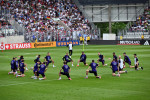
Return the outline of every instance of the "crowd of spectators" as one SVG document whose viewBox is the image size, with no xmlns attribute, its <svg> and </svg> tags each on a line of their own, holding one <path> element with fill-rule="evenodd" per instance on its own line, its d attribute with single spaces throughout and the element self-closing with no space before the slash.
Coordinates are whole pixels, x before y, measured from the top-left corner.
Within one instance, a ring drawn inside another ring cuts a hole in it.
<svg viewBox="0 0 150 100">
<path fill-rule="evenodd" d="M 150 7 L 147 7 L 144 11 L 144 13 L 142 15 L 138 16 L 136 21 L 134 22 L 133 23 L 130 29 L 129 30 L 129 31 L 134 32 L 148 32 L 150 29 Z"/>
<path fill-rule="evenodd" d="M 2 9 L 10 9 L 10 14 L 12 18 L 13 18 L 21 25 L 26 28 L 26 35 L 25 33 L 26 39 L 32 38 L 29 40 L 34 40 L 38 37 L 38 41 L 44 41 L 44 39 L 45 39 L 49 40 L 50 38 L 55 40 L 56 38 L 57 40 L 68 39 L 72 38 L 73 34 L 71 34 L 75 31 L 80 31 L 85 33 L 83 34 L 87 34 L 91 28 L 89 23 L 88 21 L 82 14 L 78 8 L 73 2 L 72 0 L 1 0 L 1 4 Z M 58 23 L 59 22 L 55 19 L 59 20 L 66 25 L 70 29 L 65 29 L 65 26 Z M 48 38 L 43 38 L 46 37 Z"/>
</svg>

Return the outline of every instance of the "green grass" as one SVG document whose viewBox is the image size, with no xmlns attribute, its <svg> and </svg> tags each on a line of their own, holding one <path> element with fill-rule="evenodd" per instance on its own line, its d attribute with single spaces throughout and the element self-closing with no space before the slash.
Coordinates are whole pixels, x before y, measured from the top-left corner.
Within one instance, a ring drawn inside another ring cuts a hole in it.
<svg viewBox="0 0 150 100">
<path fill-rule="evenodd" d="M 128 74 L 121 74 L 121 77 L 112 77 L 111 72 L 112 72 L 109 66 L 104 67 L 100 66 L 97 70 L 98 70 L 98 74 L 102 76 L 102 79 L 96 79 L 93 74 L 89 74 L 89 79 L 84 79 L 85 75 L 85 72 L 88 67 L 80 63 L 80 67 L 71 67 L 71 62 L 68 64 L 71 68 L 71 73 L 72 81 L 67 80 L 67 76 L 63 76 L 61 81 L 57 80 L 59 71 L 62 65 L 62 58 L 68 50 L 67 47 L 45 48 L 26 49 L 14 50 L 7 50 L 2 53 L 0 51 L 0 100 L 57 100 L 143 100 L 150 100 L 150 68 L 149 64 L 150 60 L 150 46 L 120 46 L 114 45 L 108 46 L 100 45 L 102 46 L 96 45 L 89 45 L 85 47 L 85 52 L 87 56 L 87 63 L 89 64 L 92 59 L 97 60 L 98 58 L 97 53 L 100 52 L 105 56 L 106 63 L 109 65 L 111 61 L 107 58 L 112 58 L 112 52 L 116 52 L 117 56 L 122 54 L 125 51 L 132 61 L 132 66 L 134 63 L 133 53 L 137 53 L 138 57 L 140 61 L 140 66 L 144 67 L 144 71 L 136 71 L 126 66 L 125 70 L 126 69 L 129 71 Z M 13 57 L 21 55 L 24 55 L 25 62 L 29 68 L 34 66 L 34 60 L 38 54 L 41 54 L 41 58 L 42 62 L 47 52 L 50 52 L 52 57 L 55 62 L 56 68 L 52 68 L 52 64 L 50 64 L 46 74 L 47 79 L 42 81 L 29 79 L 33 74 L 32 70 L 25 72 L 26 76 L 22 78 L 22 77 L 15 78 L 15 76 L 11 75 L 7 75 L 10 70 L 10 62 Z M 74 61 L 74 65 L 76 65 L 79 58 L 82 50 L 82 46 L 76 46 L 72 49 L 74 49 L 72 58 Z"/>
</svg>

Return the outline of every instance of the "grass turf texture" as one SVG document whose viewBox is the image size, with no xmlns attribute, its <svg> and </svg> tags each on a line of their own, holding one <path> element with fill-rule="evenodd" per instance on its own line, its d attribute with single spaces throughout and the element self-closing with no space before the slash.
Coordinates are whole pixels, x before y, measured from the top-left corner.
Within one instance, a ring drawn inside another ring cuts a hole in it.
<svg viewBox="0 0 150 100">
<path fill-rule="evenodd" d="M 0 51 L 0 100 L 22 100 L 20 99 L 28 100 L 37 100 L 35 99 L 42 100 L 93 100 L 117 100 L 115 99 L 122 100 L 150 100 L 150 69 L 149 65 L 150 55 L 150 46 L 118 46 L 114 45 L 108 46 L 100 45 L 102 46 L 94 45 L 89 45 L 85 47 L 85 52 L 87 56 L 87 62 L 89 65 L 92 59 L 97 60 L 98 58 L 97 52 L 101 52 L 105 57 L 105 59 L 108 66 L 104 67 L 100 66 L 97 70 L 98 70 L 98 74 L 102 76 L 102 79 L 98 79 L 94 77 L 94 75 L 89 73 L 89 79 L 84 79 L 86 70 L 89 66 L 84 66 L 81 62 L 79 67 L 76 67 L 77 63 L 82 51 L 82 46 L 75 46 L 73 49 L 73 54 L 72 58 L 74 62 L 74 67 L 71 67 L 71 62 L 68 64 L 71 68 L 71 74 L 72 80 L 68 81 L 66 76 L 62 76 L 62 80 L 58 80 L 58 74 L 60 69 L 63 64 L 62 58 L 68 50 L 68 47 L 45 48 L 26 49 L 14 50 L 7 50 L 2 53 Z M 48 52 L 50 52 L 52 58 L 55 62 L 56 68 L 52 68 L 52 64 L 50 64 L 46 74 L 47 79 L 43 81 L 30 79 L 33 74 L 32 70 L 25 72 L 26 77 L 20 77 L 16 78 L 16 77 L 12 75 L 7 75 L 10 70 L 10 62 L 13 57 L 17 56 L 24 55 L 25 62 L 29 68 L 34 66 L 34 60 L 39 53 L 41 56 L 41 62 Z M 125 69 L 129 70 L 128 74 L 121 74 L 121 77 L 113 77 L 111 69 L 109 68 L 110 62 L 108 58 L 112 58 L 112 52 L 116 52 L 117 56 L 121 55 L 123 58 L 123 52 L 126 52 L 132 61 L 132 66 L 134 63 L 133 53 L 137 53 L 140 62 L 140 66 L 144 66 L 144 70 L 135 71 L 134 69 L 129 68 L 127 64 Z"/>
</svg>

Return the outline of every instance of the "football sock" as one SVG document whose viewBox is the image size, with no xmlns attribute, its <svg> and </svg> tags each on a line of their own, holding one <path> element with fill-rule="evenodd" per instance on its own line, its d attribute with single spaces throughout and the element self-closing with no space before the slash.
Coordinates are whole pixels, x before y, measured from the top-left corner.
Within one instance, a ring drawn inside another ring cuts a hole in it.
<svg viewBox="0 0 150 100">
<path fill-rule="evenodd" d="M 43 80 L 45 78 L 39 78 L 39 80 Z"/>
<path fill-rule="evenodd" d="M 120 75 L 121 74 L 117 74 L 115 75 L 119 77 Z"/>
<path fill-rule="evenodd" d="M 28 70 L 27 66 L 26 69 L 27 70 Z"/>
<path fill-rule="evenodd" d="M 13 71 L 9 72 L 10 74 L 14 72 L 11 72 Z"/>
</svg>

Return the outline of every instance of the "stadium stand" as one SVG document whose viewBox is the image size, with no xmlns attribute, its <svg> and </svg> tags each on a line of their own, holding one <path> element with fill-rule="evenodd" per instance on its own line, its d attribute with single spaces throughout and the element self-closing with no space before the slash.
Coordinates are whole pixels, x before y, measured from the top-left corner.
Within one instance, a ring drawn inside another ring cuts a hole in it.
<svg viewBox="0 0 150 100">
<path fill-rule="evenodd" d="M 136 21 L 132 23 L 130 27 L 129 26 L 129 30 L 128 28 L 127 31 L 125 35 L 123 35 L 123 39 L 141 39 L 143 35 L 144 37 L 144 39 L 150 39 L 150 31 L 149 33 L 150 27 L 150 7 L 147 7 L 144 11 L 144 13 L 142 15 L 138 16 Z"/>
<path fill-rule="evenodd" d="M 2 9 L 10 9 L 10 11 L 11 17 L 15 19 L 20 25 L 25 27 L 26 30 L 25 37 L 26 40 L 29 40 L 30 36 L 31 38 L 30 40 L 34 41 L 37 37 L 39 42 L 41 41 L 45 41 L 44 39 L 50 40 L 50 39 L 53 35 L 54 40 L 67 40 L 65 39 L 69 40 L 70 39 L 72 35 L 71 33 L 74 31 L 84 31 L 85 35 L 91 28 L 91 27 L 88 21 L 82 14 L 83 13 L 79 11 L 78 7 L 74 4 L 72 0 L 11 0 L 7 1 L 3 0 L 1 1 L 1 5 Z M 66 32 L 65 27 L 69 27 L 69 31 L 68 29 Z M 57 22 L 59 19 L 59 23 Z M 43 34 L 46 33 L 48 34 Z M 49 38 L 44 38 L 47 37 Z"/>
<path fill-rule="evenodd" d="M 141 3 L 145 3 L 149 0 L 79 0 L 79 2 L 83 5 L 102 5 L 115 4 L 130 4 Z"/>
</svg>

